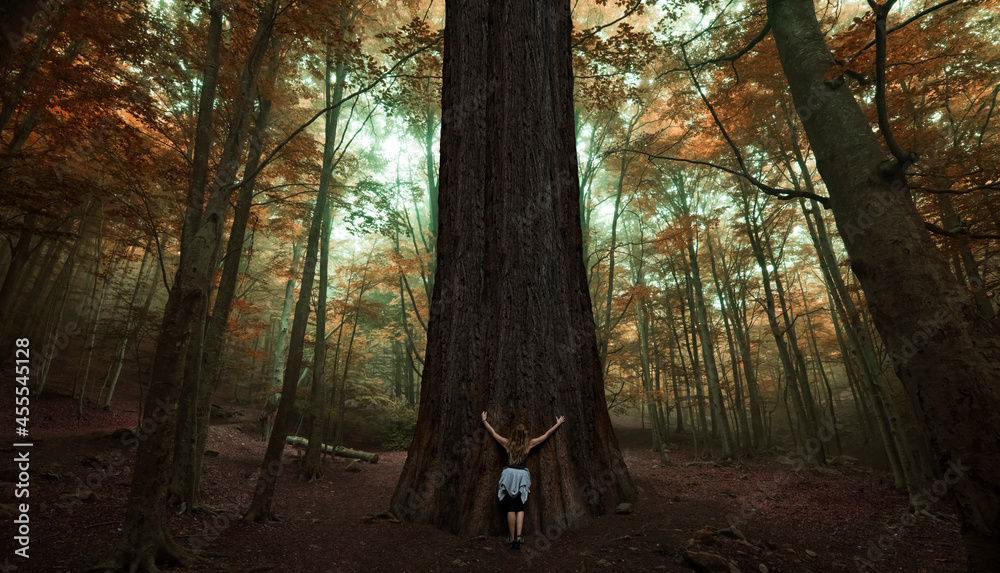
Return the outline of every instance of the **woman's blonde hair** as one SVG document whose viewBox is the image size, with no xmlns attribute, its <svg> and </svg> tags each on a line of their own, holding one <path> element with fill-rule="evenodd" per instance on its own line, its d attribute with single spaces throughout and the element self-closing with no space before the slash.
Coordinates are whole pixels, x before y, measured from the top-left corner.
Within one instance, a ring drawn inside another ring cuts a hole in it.
<svg viewBox="0 0 1000 573">
<path fill-rule="evenodd" d="M 510 464 L 518 464 L 523 462 L 527 457 L 529 441 L 529 435 L 523 424 L 518 424 L 515 428 L 507 444 L 507 448 Z"/>
</svg>

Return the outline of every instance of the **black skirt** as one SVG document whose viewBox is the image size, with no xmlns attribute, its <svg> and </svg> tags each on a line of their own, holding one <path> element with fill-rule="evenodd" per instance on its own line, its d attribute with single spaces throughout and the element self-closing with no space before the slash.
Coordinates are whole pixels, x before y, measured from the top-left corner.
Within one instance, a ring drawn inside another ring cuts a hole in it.
<svg viewBox="0 0 1000 573">
<path fill-rule="evenodd" d="M 525 505 L 520 494 L 519 495 L 512 497 L 509 493 L 504 495 L 504 498 L 500 501 L 506 512 L 517 512 L 524 511 Z"/>
</svg>

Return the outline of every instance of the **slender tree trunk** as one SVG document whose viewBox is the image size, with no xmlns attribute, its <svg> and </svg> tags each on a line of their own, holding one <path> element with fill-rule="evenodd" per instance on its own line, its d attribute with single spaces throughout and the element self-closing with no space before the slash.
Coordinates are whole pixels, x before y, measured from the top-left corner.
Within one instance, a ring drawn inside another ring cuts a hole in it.
<svg viewBox="0 0 1000 573">
<path fill-rule="evenodd" d="M 661 383 L 662 373 L 662 354 L 657 341 L 657 334 L 655 328 L 656 322 L 652 314 L 651 305 L 647 300 L 646 305 L 650 312 L 650 324 L 648 337 L 651 342 L 653 358 L 655 391 L 654 402 L 661 442 L 661 461 L 666 462 L 666 444 L 669 440 L 669 401 L 665 409 L 666 394 Z"/>
<path fill-rule="evenodd" d="M 690 310 L 692 317 L 696 314 L 694 310 L 694 298 L 692 282 L 689 271 L 685 269 L 686 300 L 681 303 L 681 323 L 684 336 L 685 346 L 691 365 L 691 374 L 690 379 L 686 378 L 686 383 L 689 384 L 693 381 L 696 393 L 698 420 L 700 424 L 694 428 L 696 432 L 700 430 L 703 438 L 703 443 L 707 446 L 710 432 L 706 413 L 704 392 L 701 383 L 701 374 L 698 347 L 698 341 L 697 334 L 689 331 L 686 311 Z M 706 446 L 705 450 L 706 454 L 708 450 Z"/>
<path fill-rule="evenodd" d="M 289 425 L 302 365 L 305 334 L 308 324 L 309 308 L 316 268 L 322 224 L 327 211 L 329 178 L 331 178 L 335 147 L 331 141 L 331 135 L 336 133 L 340 110 L 340 105 L 327 112 L 326 125 L 327 142 L 324 148 L 320 187 L 314 208 L 308 236 L 299 297 L 295 309 L 290 338 L 288 358 L 284 371 L 280 398 L 265 453 L 257 479 L 257 485 L 249 507 L 244 514 L 244 519 L 255 521 L 270 521 L 275 519 L 272 504 L 277 479 L 281 471 L 285 439 Z M 332 101 L 339 102 L 342 98 L 343 82 L 337 82 Z"/>
<path fill-rule="evenodd" d="M 958 238 L 958 256 L 964 269 L 964 280 L 972 294 L 980 311 L 986 320 L 991 320 L 995 314 L 994 308 L 984 284 L 978 265 L 972 252 L 969 237 Z M 955 209 L 951 200 L 947 194 L 939 194 L 937 198 L 942 212 L 942 223 L 946 229 L 951 229 L 961 225 L 961 218 Z"/>
<path fill-rule="evenodd" d="M 326 365 L 326 349 L 327 345 L 326 322 L 327 293 L 330 237 L 330 213 L 328 208 L 322 215 L 320 253 L 320 266 L 316 315 L 316 330 L 314 350 L 314 364 L 309 411 L 307 418 L 307 435 L 309 442 L 299 475 L 308 481 L 313 481 L 321 477 L 322 430 L 325 418 L 323 415 L 325 403 Z M 327 45 L 326 76 L 326 100 L 328 106 L 341 99 L 346 69 L 341 57 L 335 65 L 329 44 Z M 324 155 L 330 154 L 331 162 L 329 168 L 332 169 L 332 158 L 335 147 L 337 119 L 330 114 L 327 118 L 326 149 Z M 329 185 L 333 175 L 324 173 L 325 179 L 321 176 L 321 185 L 318 193 L 329 193 Z"/>
<path fill-rule="evenodd" d="M 793 313 L 793 307 L 785 295 L 785 288 L 779 270 L 779 260 L 783 257 L 775 255 L 770 236 L 764 235 L 762 239 L 772 263 L 774 270 L 773 279 L 778 302 L 781 308 L 788 351 L 793 364 L 795 376 L 789 383 L 795 384 L 801 398 L 802 410 L 805 414 L 805 421 L 808 431 L 807 443 L 818 444 L 818 449 L 812 456 L 814 461 L 821 466 L 826 466 L 826 455 L 823 441 L 818 439 L 819 433 L 819 420 L 815 401 L 813 397 L 804 357 L 799 347 L 797 334 L 792 317 Z"/>
<path fill-rule="evenodd" d="M 46 296 L 43 308 L 49 309 L 43 322 L 41 331 L 42 337 L 46 345 L 42 347 L 41 355 L 42 359 L 37 367 L 36 394 L 40 395 L 45 387 L 50 366 L 52 362 L 66 346 L 68 342 L 65 338 L 66 332 L 60 328 L 64 325 L 62 320 L 76 269 L 76 256 L 86 237 L 88 226 L 90 203 L 89 198 L 80 221 L 77 236 Z"/>
<path fill-rule="evenodd" d="M 146 244 L 142 261 L 137 274 L 136 283 L 126 311 L 126 316 L 123 326 L 122 338 L 119 342 L 116 353 L 105 382 L 107 389 L 107 394 L 102 397 L 101 408 L 105 410 L 109 410 L 124 362 L 126 350 L 130 341 L 137 336 L 142 319 L 148 312 L 158 284 L 155 276 L 152 277 L 141 312 L 136 312 L 135 305 L 141 286 L 145 279 L 144 271 L 150 257 L 151 239 Z"/>
<path fill-rule="evenodd" d="M 425 114 L 425 128 L 424 141 L 425 165 L 428 193 L 428 204 L 430 212 L 430 219 L 428 223 L 428 229 L 430 236 L 425 245 L 425 249 L 429 257 L 428 267 L 429 281 L 432 290 L 436 265 L 436 247 L 439 221 L 438 194 L 439 183 L 434 159 L 436 155 L 434 147 L 434 140 L 439 131 L 434 109 L 428 105 Z"/>
<path fill-rule="evenodd" d="M 315 481 L 322 476 L 321 458 L 323 434 L 326 386 L 326 348 L 327 344 L 326 323 L 326 315 L 330 230 L 330 216 L 329 209 L 323 220 L 320 253 L 320 266 L 316 315 L 316 331 L 314 349 L 314 365 L 308 413 L 306 417 L 308 446 L 300 470 L 300 477 L 308 481 Z"/>
<path fill-rule="evenodd" d="M 300 476 L 308 481 L 313 481 L 321 477 L 321 460 L 323 429 L 326 419 L 324 415 L 326 375 L 327 338 L 326 329 L 326 312 L 330 233 L 330 215 L 329 208 L 323 217 L 322 224 L 318 302 L 316 312 L 316 333 L 314 351 L 314 365 L 309 410 L 307 417 L 309 445 L 300 470 Z M 341 99 L 346 72 L 346 68 L 338 52 L 337 62 L 333 62 L 333 53 L 328 43 L 326 55 L 325 88 L 327 106 Z M 330 170 L 333 166 L 332 160 L 336 145 L 336 127 L 338 118 L 332 114 L 327 117 L 326 150 L 331 159 Z M 325 180 L 321 177 L 320 193 L 329 193 L 329 187 L 333 173 L 328 173 Z M 343 11 L 341 26 L 346 25 Z M 333 113 L 339 114 L 339 109 Z"/>
<path fill-rule="evenodd" d="M 909 440 L 905 431 L 900 425 L 898 409 L 888 389 L 879 359 L 875 355 L 872 338 L 858 317 L 860 313 L 856 307 L 839 270 L 826 229 L 826 224 L 818 205 L 813 200 L 812 208 L 805 211 L 807 224 L 820 259 L 821 269 L 837 314 L 844 319 L 842 326 L 851 350 L 844 357 L 853 356 L 859 375 L 859 387 L 866 404 L 870 404 L 872 413 L 877 423 L 886 455 L 893 473 L 896 488 L 906 488 L 911 498 L 911 504 L 917 503 L 920 489 L 919 477 L 908 444 Z M 807 189 L 813 190 L 811 179 L 803 157 L 796 144 L 793 149 Z M 794 123 L 790 121 L 790 128 L 794 130 Z"/>
<path fill-rule="evenodd" d="M 695 239 L 689 241 L 687 247 L 691 268 L 690 275 L 693 281 L 694 297 L 694 308 L 698 331 L 700 337 L 707 382 L 712 410 L 712 419 L 718 430 L 722 448 L 722 458 L 730 458 L 733 454 L 731 431 L 720 386 L 720 380 L 715 355 L 715 345 L 709 330 L 707 311 L 698 262 L 698 254 L 694 247 Z"/>
<path fill-rule="evenodd" d="M 665 439 L 658 415 L 656 406 L 657 400 L 654 392 L 652 376 L 650 367 L 649 344 L 649 330 L 647 304 L 645 299 L 639 299 L 636 308 L 636 318 L 639 335 L 641 366 L 641 372 L 645 394 L 650 412 L 650 422 L 653 440 L 653 450 L 664 454 L 664 445 Z M 665 460 L 661 454 L 661 462 Z"/>
<path fill-rule="evenodd" d="M 214 268 L 215 239 L 208 235 L 218 230 L 218 221 L 202 224 L 211 137 L 211 130 L 219 63 L 219 51 L 222 28 L 222 12 L 220 6 L 213 0 L 209 8 L 208 40 L 192 167 L 182 228 L 180 261 L 165 307 L 152 365 L 152 376 L 143 407 L 143 440 L 138 440 L 138 451 L 121 535 L 114 550 L 98 568 L 114 571 L 124 569 L 154 571 L 162 563 L 188 564 L 193 557 L 172 539 L 167 529 L 166 498 L 171 476 L 177 420 L 177 403 L 183 381 L 184 361 L 190 337 L 198 335 L 200 308 L 204 307 L 208 294 L 204 288 Z M 227 197 L 220 202 L 224 208 Z"/>
<path fill-rule="evenodd" d="M 706 244 L 708 245 L 710 265 L 713 279 L 719 299 L 719 303 L 728 344 L 729 353 L 733 371 L 735 400 L 734 405 L 738 425 L 742 438 L 742 450 L 744 454 L 749 454 L 753 447 L 749 423 L 747 419 L 742 380 L 740 373 L 740 361 L 736 349 L 730 317 L 729 305 L 725 296 L 726 291 L 723 287 L 720 279 L 710 233 L 706 230 Z"/>
<path fill-rule="evenodd" d="M 803 313 L 805 314 L 806 322 L 814 357 L 816 367 L 826 389 L 828 398 L 828 404 L 838 456 L 843 454 L 840 434 L 840 430 L 834 406 L 833 393 L 830 382 L 826 374 L 823 364 L 817 341 L 816 331 L 813 327 L 801 275 L 799 275 L 799 289 L 802 297 L 803 307 Z"/>
<path fill-rule="evenodd" d="M 273 390 L 281 387 L 281 379 L 285 362 L 285 352 L 287 348 L 289 325 L 295 300 L 294 296 L 297 279 L 296 274 L 300 272 L 298 268 L 302 250 L 298 241 L 292 241 L 292 259 L 290 267 L 291 275 L 286 282 L 281 315 L 279 319 L 275 340 L 273 356 L 273 366 L 271 378 Z"/>
<path fill-rule="evenodd" d="M 220 378 L 222 349 L 230 314 L 235 295 L 256 183 L 256 176 L 250 176 L 239 189 L 223 262 L 223 267 L 211 314 L 206 318 L 201 348 L 188 358 L 196 362 L 190 372 L 196 389 L 188 399 L 182 400 L 178 416 L 187 423 L 178 427 L 172 491 L 176 501 L 186 504 L 187 510 L 201 508 L 200 486 L 211 411 L 211 402 Z M 244 173 L 251 174 L 257 171 L 269 120 L 271 101 L 265 98 L 261 101 Z M 241 86 L 242 94 L 236 104 L 238 112 L 250 115 L 252 104 L 241 99 L 259 91 L 256 85 L 251 85 L 250 80 L 256 76 L 262 63 L 258 55 L 248 59 L 244 72 L 247 78 Z M 257 33 L 252 53 L 259 54 L 262 44 L 271 42 L 272 60 L 263 83 L 270 88 L 274 85 L 277 71 L 277 43 L 265 29 Z M 226 139 L 226 149 L 242 149 L 247 134 L 241 132 Z M 223 157 L 230 160 L 224 166 L 226 171 L 232 170 L 240 158 L 231 152 Z M 234 124 L 234 129 L 239 129 L 249 118 L 244 118 Z M 228 185 L 217 177 L 216 185 Z M 228 178 L 234 177 L 227 172 L 222 175 Z"/>
<path fill-rule="evenodd" d="M 678 387 L 678 377 L 676 374 L 676 366 L 674 360 L 675 345 L 670 346 L 669 352 L 670 360 L 672 385 L 674 396 L 674 401 L 676 409 L 677 421 L 675 432 L 679 434 L 684 433 L 683 413 L 681 407 L 681 396 Z M 681 354 L 681 359 L 683 363 L 683 354 Z M 676 331 L 673 332 L 676 340 Z"/>
<path fill-rule="evenodd" d="M 92 307 L 86 317 L 89 332 L 87 332 L 85 346 L 78 362 L 76 378 L 74 385 L 77 418 L 82 420 L 85 403 L 86 391 L 89 380 L 91 364 L 98 326 L 106 297 L 109 284 L 113 275 L 116 258 L 117 241 L 111 247 L 111 261 L 106 278 L 101 289 L 99 297 L 97 295 L 97 287 L 100 280 L 101 261 L 103 253 L 104 213 L 103 203 L 100 204 L 101 216 L 97 236 L 95 240 L 95 258 L 93 286 L 89 300 L 93 301 L 97 299 L 96 307 Z"/>
<path fill-rule="evenodd" d="M 771 276 L 763 248 L 761 236 L 766 231 L 759 226 L 757 219 L 750 214 L 749 197 L 744 205 L 744 220 L 747 227 L 748 237 L 761 273 L 766 305 L 765 309 L 771 333 L 774 339 L 786 380 L 786 398 L 791 397 L 796 416 L 794 423 L 789 413 L 790 430 L 796 443 L 803 443 L 811 437 L 808 430 L 808 419 L 799 389 L 796 372 L 783 331 L 778 322 L 776 301 L 771 284 Z"/>
<path fill-rule="evenodd" d="M 31 244 L 37 222 L 37 214 L 28 212 L 25 216 L 16 244 L 12 248 L 11 260 L 8 265 L 0 291 L 0 336 L 0 342 L 9 347 L 8 341 L 13 335 L 10 329 L 13 324 L 11 318 L 15 310 L 10 303 L 19 292 L 22 276 L 29 257 Z"/>
<path fill-rule="evenodd" d="M 749 332 L 750 328 L 746 315 L 745 302 L 736 298 L 730 285 L 729 296 L 734 312 L 733 328 L 736 334 L 743 370 L 747 384 L 751 413 L 751 421 L 754 437 L 753 448 L 770 447 L 770 445 L 764 422 L 764 404 L 757 379 L 757 368 L 753 359 Z"/>
<path fill-rule="evenodd" d="M 643 386 L 643 391 L 650 414 L 650 426 L 652 430 L 653 450 L 660 453 L 660 459 L 663 466 L 667 463 L 665 447 L 665 432 L 660 423 L 656 405 L 658 401 L 654 393 L 652 367 L 650 357 L 650 340 L 649 327 L 650 317 L 648 297 L 641 293 L 635 308 L 636 325 L 639 339 L 640 358 L 641 366 L 640 372 Z M 646 287 L 642 231 L 640 220 L 640 246 L 638 255 L 634 255 L 634 249 L 630 250 L 634 285 L 638 287 Z"/>
<path fill-rule="evenodd" d="M 613 327 L 611 316 L 612 316 L 617 241 L 617 228 L 623 191 L 624 180 L 628 162 L 622 158 L 616 191 L 614 208 L 612 217 L 608 264 L 608 286 L 606 294 L 604 313 L 599 336 L 599 348 L 600 358 L 605 377 L 608 371 L 607 358 L 611 334 Z"/>
</svg>

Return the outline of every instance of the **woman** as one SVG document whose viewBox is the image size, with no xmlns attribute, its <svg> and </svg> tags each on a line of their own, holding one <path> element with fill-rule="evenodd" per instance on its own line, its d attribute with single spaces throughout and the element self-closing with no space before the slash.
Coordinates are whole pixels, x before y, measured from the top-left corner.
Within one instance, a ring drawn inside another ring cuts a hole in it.
<svg viewBox="0 0 1000 573">
<path fill-rule="evenodd" d="M 559 416 L 556 423 L 541 436 L 529 440 L 527 431 L 523 424 L 517 425 L 510 439 L 500 436 L 487 421 L 487 412 L 482 412 L 482 421 L 495 439 L 507 450 L 508 462 L 500 478 L 498 496 L 506 511 L 510 536 L 507 541 L 511 549 L 519 549 L 523 540 L 521 533 L 524 515 L 524 507 L 530 488 L 530 476 L 525 463 L 528 453 L 532 448 L 545 441 L 564 421 L 564 416 Z"/>
</svg>

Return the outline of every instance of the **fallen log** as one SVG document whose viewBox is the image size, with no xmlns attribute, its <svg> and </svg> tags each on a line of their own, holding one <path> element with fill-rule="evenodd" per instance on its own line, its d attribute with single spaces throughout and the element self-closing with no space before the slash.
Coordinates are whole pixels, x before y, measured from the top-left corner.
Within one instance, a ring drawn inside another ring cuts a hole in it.
<svg viewBox="0 0 1000 573">
<path fill-rule="evenodd" d="M 322 444 L 321 449 L 321 453 L 329 455 L 336 455 L 342 457 L 354 459 L 359 459 L 375 465 L 379 460 L 378 454 L 355 450 L 339 446 L 334 447 L 326 444 Z M 303 450 L 308 447 L 308 439 L 297 436 L 286 436 L 286 444 L 294 446 L 298 449 Z"/>
</svg>

